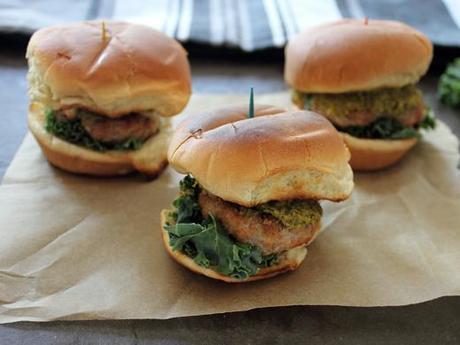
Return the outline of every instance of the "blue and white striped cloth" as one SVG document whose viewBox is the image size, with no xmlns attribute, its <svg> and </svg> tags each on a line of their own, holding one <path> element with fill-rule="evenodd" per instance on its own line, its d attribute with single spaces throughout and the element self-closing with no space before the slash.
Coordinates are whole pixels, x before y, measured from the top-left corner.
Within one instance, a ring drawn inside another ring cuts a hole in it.
<svg viewBox="0 0 460 345">
<path fill-rule="evenodd" d="M 276 0 L 81 0 L 77 1 L 41 0 L 28 1 L 18 0 L 0 0 L 0 31 L 7 32 L 14 31 L 28 33 L 45 26 L 70 21 L 101 18 L 123 20 L 146 24 L 174 37 L 183 42 L 196 42 L 218 46 L 238 47 L 246 51 L 252 51 L 265 48 L 282 47 L 293 34 L 319 24 L 345 17 L 393 19 L 403 21 L 417 28 L 428 35 L 436 45 L 460 47 L 460 0 Z"/>
</svg>

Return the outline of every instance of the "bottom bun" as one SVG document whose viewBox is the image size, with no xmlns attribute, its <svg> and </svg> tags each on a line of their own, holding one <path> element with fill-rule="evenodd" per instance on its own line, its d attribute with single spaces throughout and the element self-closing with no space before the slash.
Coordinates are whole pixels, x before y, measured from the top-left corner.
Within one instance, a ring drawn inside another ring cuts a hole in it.
<svg viewBox="0 0 460 345">
<path fill-rule="evenodd" d="M 358 138 L 342 132 L 345 144 L 348 146 L 351 154 L 351 159 L 349 163 L 353 170 L 362 171 L 373 171 L 385 168 L 395 164 L 402 159 L 405 154 L 419 141 L 415 138 L 395 140 L 367 139 Z"/>
<path fill-rule="evenodd" d="M 161 213 L 161 228 L 163 243 L 170 257 L 183 266 L 196 273 L 204 275 L 208 277 L 230 283 L 241 283 L 265 279 L 275 276 L 279 274 L 297 269 L 304 260 L 308 251 L 305 246 L 300 246 L 289 250 L 279 255 L 277 264 L 266 268 L 260 269 L 258 273 L 243 280 L 238 279 L 223 275 L 211 269 L 196 264 L 193 259 L 179 251 L 173 251 L 169 243 L 169 233 L 164 229 L 165 221 L 170 210 L 163 210 Z"/>
<path fill-rule="evenodd" d="M 44 106 L 38 103 L 32 103 L 29 108 L 28 119 L 29 128 L 39 144 L 45 156 L 51 164 L 64 170 L 73 173 L 98 176 L 111 176 L 124 175 L 137 171 L 152 178 L 158 176 L 164 169 L 167 165 L 167 147 L 169 143 L 170 131 L 170 124 L 169 119 L 161 119 L 159 132 L 146 141 L 139 150 L 133 151 L 113 151 L 99 152 L 75 145 L 59 138 L 49 133 L 45 129 L 45 115 Z"/>
</svg>

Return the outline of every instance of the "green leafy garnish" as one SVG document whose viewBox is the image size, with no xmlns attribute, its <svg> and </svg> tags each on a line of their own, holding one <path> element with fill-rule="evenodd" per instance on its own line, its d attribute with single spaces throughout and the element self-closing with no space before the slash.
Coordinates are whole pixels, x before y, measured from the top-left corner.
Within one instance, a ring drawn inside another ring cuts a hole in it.
<svg viewBox="0 0 460 345">
<path fill-rule="evenodd" d="M 422 128 L 426 130 L 434 129 L 436 124 L 435 119 L 431 112 L 426 115 L 423 121 L 415 127 L 406 127 L 397 120 L 393 118 L 385 117 L 379 118 L 367 126 L 358 126 L 336 127 L 341 131 L 349 134 L 355 137 L 361 138 L 378 139 L 398 139 L 417 138 L 421 138 L 421 135 L 418 129 Z"/>
<path fill-rule="evenodd" d="M 137 150 L 143 145 L 143 141 L 136 139 L 128 139 L 124 141 L 116 143 L 103 143 L 92 138 L 86 131 L 79 118 L 63 121 L 58 120 L 55 115 L 53 110 L 49 109 L 45 111 L 45 130 L 50 133 L 73 144 L 85 147 L 96 151 L 121 150 L 121 151 L 128 150 Z"/>
<path fill-rule="evenodd" d="M 460 107 L 460 58 L 456 58 L 453 62 L 449 64 L 446 70 L 442 75 L 438 87 L 438 96 L 441 101 L 446 104 L 455 107 Z"/>
<path fill-rule="evenodd" d="M 201 209 L 198 203 L 198 198 L 200 191 L 199 186 L 195 179 L 188 175 L 186 175 L 180 182 L 180 196 L 175 199 L 173 203 L 175 210 L 172 215 L 176 223 L 186 223 L 201 222 L 202 220 Z"/>
<path fill-rule="evenodd" d="M 173 250 L 183 251 L 192 256 L 194 261 L 199 265 L 207 268 L 212 267 L 219 273 L 239 279 L 245 279 L 257 273 L 261 266 L 268 265 L 273 260 L 274 256 L 264 257 L 259 248 L 248 244 L 238 243 L 230 237 L 221 224 L 212 216 L 212 215 L 200 224 L 192 223 L 180 223 L 165 226 L 166 231 L 170 233 L 170 244 Z"/>
<path fill-rule="evenodd" d="M 430 110 L 423 120 L 421 120 L 423 121 L 416 126 L 419 128 L 421 128 L 425 130 L 431 130 L 436 128 L 436 119 L 434 116 L 432 111 Z"/>
<path fill-rule="evenodd" d="M 169 233 L 171 249 L 181 251 L 193 259 L 199 265 L 207 268 L 211 268 L 224 275 L 239 279 L 245 279 L 257 273 L 260 268 L 271 266 L 277 261 L 277 254 L 264 256 L 259 248 L 250 244 L 237 242 L 217 219 L 211 215 L 205 220 L 202 216 L 200 207 L 198 203 L 198 197 L 200 190 L 198 183 L 191 176 L 186 176 L 180 183 L 181 194 L 173 203 L 175 210 L 169 214 L 169 218 L 164 229 Z"/>
<path fill-rule="evenodd" d="M 106 144 L 102 144 L 108 149 L 106 150 L 122 150 L 120 151 L 127 150 L 137 150 L 141 148 L 143 144 L 143 141 L 139 139 L 133 138 L 131 138 L 124 141 L 116 143 L 110 145 Z"/>
<path fill-rule="evenodd" d="M 304 100 L 304 109 L 309 110 L 311 110 L 313 105 L 313 95 L 309 94 L 304 94 L 303 98 Z"/>
</svg>

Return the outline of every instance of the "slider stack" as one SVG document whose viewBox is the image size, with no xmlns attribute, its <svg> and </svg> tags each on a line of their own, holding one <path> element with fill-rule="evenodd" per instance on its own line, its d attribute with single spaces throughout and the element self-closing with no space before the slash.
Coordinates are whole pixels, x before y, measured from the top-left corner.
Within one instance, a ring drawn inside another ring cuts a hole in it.
<svg viewBox="0 0 460 345">
<path fill-rule="evenodd" d="M 123 175 L 136 170 L 153 178 L 160 173 L 167 164 L 166 154 L 171 129 L 169 118 L 183 110 L 191 95 L 191 74 L 185 50 L 174 40 L 146 26 L 117 22 L 91 21 L 45 28 L 35 32 L 27 48 L 29 91 L 31 102 L 29 112 L 29 127 L 50 163 L 69 172 L 102 176 Z"/>
<path fill-rule="evenodd" d="M 180 195 L 173 203 L 173 208 L 162 212 L 163 239 L 166 249 L 172 258 L 189 269 L 212 278 L 228 282 L 243 282 L 268 278 L 278 274 L 297 269 L 305 258 L 307 245 L 313 241 L 321 227 L 322 209 L 318 201 L 324 199 L 334 201 L 340 201 L 348 198 L 353 188 L 353 174 L 348 162 L 350 156 L 342 138 L 336 130 L 324 117 L 308 111 L 289 111 L 269 106 L 256 106 L 252 117 L 249 117 L 245 107 L 230 107 L 190 117 L 181 124 L 174 133 L 168 153 L 168 158 L 173 168 L 187 176 L 180 182 Z"/>
<path fill-rule="evenodd" d="M 423 100 L 422 93 L 415 85 L 426 72 L 431 62 L 433 50 L 432 44 L 426 36 L 403 23 L 391 21 L 346 19 L 316 27 L 295 36 L 286 46 L 285 81 L 292 87 L 293 101 L 298 108 L 314 111 L 328 118 L 341 133 L 351 152 L 351 166 L 356 170 L 376 170 L 390 166 L 399 161 L 417 142 L 421 135 L 419 129 L 429 129 L 434 127 L 434 120 Z"/>
</svg>

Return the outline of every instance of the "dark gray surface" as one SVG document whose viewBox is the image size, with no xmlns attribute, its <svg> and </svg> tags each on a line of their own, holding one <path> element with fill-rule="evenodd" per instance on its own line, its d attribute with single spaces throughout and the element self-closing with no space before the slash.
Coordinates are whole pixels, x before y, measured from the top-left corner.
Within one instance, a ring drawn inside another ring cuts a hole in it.
<svg viewBox="0 0 460 345">
<path fill-rule="evenodd" d="M 446 297 L 417 305 L 398 307 L 364 308 L 313 306 L 260 309 L 246 312 L 166 320 L 136 320 L 32 323 L 28 322 L 0 325 L 0 345 L 31 344 L 217 344 L 296 344 L 300 343 L 317 344 L 460 344 L 460 297 Z M 217 93 L 245 93 L 251 85 L 260 93 L 286 89 L 282 80 L 282 62 L 247 62 L 223 60 L 192 60 L 194 92 Z M 5 169 L 19 146 L 26 131 L 27 87 L 25 78 L 26 70 L 22 52 L 2 52 L 0 56 L 0 98 L 3 111 L 0 116 L 0 177 L 4 174 Z M 436 76 L 428 76 L 421 85 L 427 100 L 439 117 L 449 124 L 456 134 L 460 136 L 460 113 L 439 104 L 435 98 Z"/>
<path fill-rule="evenodd" d="M 378 344 L 459 344 L 460 340 L 460 298 L 444 298 L 439 300 L 412 306 L 387 308 L 307 307 L 274 308 L 227 314 L 165 320 L 60 322 L 42 323 L 20 323 L 0 326 L 0 344 L 6 344 L 153 344 L 195 344 L 199 345 L 216 344 L 316 344 Z"/>
</svg>

